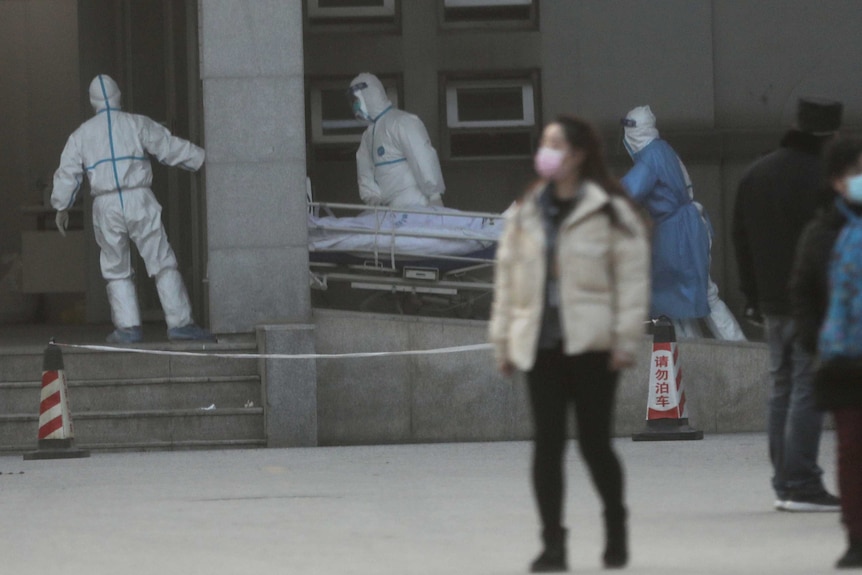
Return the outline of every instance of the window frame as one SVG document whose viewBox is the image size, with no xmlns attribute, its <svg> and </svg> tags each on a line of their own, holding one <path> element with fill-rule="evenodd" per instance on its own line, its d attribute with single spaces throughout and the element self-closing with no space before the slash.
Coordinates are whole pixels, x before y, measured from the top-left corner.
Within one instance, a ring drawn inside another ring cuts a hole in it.
<svg viewBox="0 0 862 575">
<path fill-rule="evenodd" d="M 539 30 L 540 0 L 437 0 L 438 8 L 438 27 L 443 31 L 464 31 L 480 29 L 517 30 Z M 530 9 L 529 17 L 525 19 L 505 19 L 447 20 L 447 11 L 453 7 L 446 4 L 450 2 L 458 3 L 460 8 L 472 8 L 491 7 L 495 5 L 506 6 L 529 5 Z"/>
<path fill-rule="evenodd" d="M 308 12 L 308 17 L 313 20 L 346 19 L 386 18 L 395 16 L 395 8 L 396 0 L 380 0 L 384 5 L 380 7 L 369 6 L 367 7 L 320 7 L 320 0 L 307 0 L 306 4 Z M 331 16 L 326 13 L 332 11 Z"/>
<path fill-rule="evenodd" d="M 319 6 L 320 0 L 302 0 L 305 32 L 312 33 L 377 32 L 391 34 L 401 34 L 401 0 L 383 0 L 384 6 L 379 9 L 379 13 L 375 14 L 376 7 L 338 7 L 328 8 Z M 361 13 L 365 10 L 371 11 L 366 16 Z M 334 11 L 328 16 L 327 11 Z"/>
<path fill-rule="evenodd" d="M 541 101 L 541 74 L 538 68 L 529 69 L 512 70 L 478 73 L 459 71 L 441 71 L 438 78 L 439 92 L 441 147 L 442 157 L 449 161 L 464 161 L 498 159 L 508 160 L 532 157 L 542 126 Z M 451 87 L 476 86 L 500 87 L 509 85 L 520 85 L 523 89 L 529 86 L 532 108 L 530 115 L 525 109 L 525 118 L 521 120 L 507 120 L 463 122 L 459 120 L 454 124 L 450 121 Z M 474 135 L 486 137 L 520 135 L 529 135 L 530 146 L 529 150 L 508 154 L 470 155 L 454 155 L 452 145 L 453 137 Z"/>
<path fill-rule="evenodd" d="M 497 80 L 479 81 L 467 80 L 461 81 L 455 80 L 446 85 L 446 123 L 448 128 L 501 128 L 535 126 L 535 105 L 534 90 L 532 80 L 528 78 L 508 80 L 503 79 Z M 522 104 L 523 120 L 489 120 L 481 121 L 461 120 L 458 114 L 458 107 L 457 90 L 461 88 L 505 88 L 508 87 L 514 88 L 520 87 L 522 91 Z M 455 118 L 451 118 L 454 112 Z"/>
</svg>

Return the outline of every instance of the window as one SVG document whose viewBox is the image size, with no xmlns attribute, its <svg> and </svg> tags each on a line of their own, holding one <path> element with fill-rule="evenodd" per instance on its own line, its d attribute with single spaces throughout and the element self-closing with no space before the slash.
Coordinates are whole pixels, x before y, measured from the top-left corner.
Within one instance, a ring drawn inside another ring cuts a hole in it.
<svg viewBox="0 0 862 575">
<path fill-rule="evenodd" d="M 532 82 L 528 79 L 520 81 L 503 80 L 479 82 L 457 81 L 447 85 L 446 93 L 447 125 L 451 128 L 473 128 L 531 126 L 535 125 L 535 114 Z"/>
<path fill-rule="evenodd" d="M 487 27 L 520 28 L 538 28 L 538 0 L 438 0 L 440 4 L 440 20 L 442 28 L 464 28 Z"/>
<path fill-rule="evenodd" d="M 323 144 L 350 144 L 354 151 L 367 125 L 354 118 L 347 92 L 352 77 L 328 77 L 308 80 L 308 113 L 312 145 Z M 387 91 L 387 95 L 395 107 L 399 107 L 399 78 L 395 76 L 378 76 Z"/>
<path fill-rule="evenodd" d="M 362 24 L 396 24 L 399 16 L 399 0 L 307 0 L 307 21 L 313 26 L 332 26 Z"/>
<path fill-rule="evenodd" d="M 455 74 L 444 74 L 441 80 L 445 123 L 444 132 L 449 158 L 494 157 L 522 157 L 532 155 L 539 125 L 538 100 L 538 71 L 519 73 L 497 74 L 492 77 L 465 77 Z"/>
</svg>

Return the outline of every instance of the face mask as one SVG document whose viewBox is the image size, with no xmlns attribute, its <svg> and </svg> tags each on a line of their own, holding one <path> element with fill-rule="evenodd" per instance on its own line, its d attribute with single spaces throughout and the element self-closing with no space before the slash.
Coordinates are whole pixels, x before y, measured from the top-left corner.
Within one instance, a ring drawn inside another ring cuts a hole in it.
<svg viewBox="0 0 862 575">
<path fill-rule="evenodd" d="M 564 160 L 565 155 L 565 151 L 545 147 L 541 147 L 536 154 L 534 160 L 534 168 L 538 175 L 544 179 L 552 180 L 559 176 L 560 169 Z"/>
<path fill-rule="evenodd" d="M 632 147 L 629 143 L 624 133 L 623 140 L 623 145 L 625 149 L 630 157 L 630 158 L 634 160 L 634 153 Z"/>
<path fill-rule="evenodd" d="M 352 103 L 352 111 L 354 115 L 357 119 L 363 120 L 365 119 L 365 115 L 362 109 L 362 104 L 360 100 L 354 99 Z"/>
<path fill-rule="evenodd" d="M 363 97 L 361 91 L 368 87 L 365 82 L 360 82 L 350 87 L 347 91 L 347 96 L 350 101 L 351 109 L 355 118 L 362 121 L 369 123 L 373 121 L 369 115 L 365 106 Z"/>
<path fill-rule="evenodd" d="M 856 204 L 862 204 L 862 174 L 857 175 L 846 178 L 847 196 L 847 200 Z"/>
</svg>

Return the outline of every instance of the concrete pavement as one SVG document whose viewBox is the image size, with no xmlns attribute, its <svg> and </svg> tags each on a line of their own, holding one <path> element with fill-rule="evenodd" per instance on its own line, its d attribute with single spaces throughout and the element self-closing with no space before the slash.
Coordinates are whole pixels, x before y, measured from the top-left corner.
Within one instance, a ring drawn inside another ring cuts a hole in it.
<svg viewBox="0 0 862 575">
<path fill-rule="evenodd" d="M 515 574 L 522 573 L 539 548 L 537 520 L 528 480 L 530 443 L 513 442 L 253 450 L 95 454 L 87 460 L 23 461 L 20 456 L 0 456 L 0 572 L 19 575 L 191 574 Z M 643 574 L 828 574 L 845 545 L 837 513 L 795 514 L 773 511 L 765 434 L 708 435 L 703 441 L 641 443 L 622 438 L 615 441 L 626 468 L 633 558 L 627 572 Z M 568 451 L 567 523 L 570 529 L 570 571 L 580 573 L 599 573 L 602 538 L 599 506 L 576 449 Z M 834 491 L 834 434 L 824 434 L 821 459 L 828 487 Z"/>
</svg>

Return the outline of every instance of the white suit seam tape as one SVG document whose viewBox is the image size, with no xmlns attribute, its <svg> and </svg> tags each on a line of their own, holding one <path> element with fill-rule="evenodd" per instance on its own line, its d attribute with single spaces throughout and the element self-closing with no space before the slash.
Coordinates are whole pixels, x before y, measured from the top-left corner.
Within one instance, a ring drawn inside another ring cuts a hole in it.
<svg viewBox="0 0 862 575">
<path fill-rule="evenodd" d="M 111 158 L 117 191 L 121 194 L 120 198 L 122 206 L 122 187 L 120 183 L 119 176 L 116 165 L 116 157 L 113 136 L 110 102 L 105 88 L 103 76 L 99 74 L 99 79 L 101 88 L 106 104 L 109 143 L 111 152 Z"/>
<path fill-rule="evenodd" d="M 396 159 L 382 162 L 375 162 L 374 165 L 376 167 L 404 162 L 407 161 L 407 158 L 398 158 L 400 159 Z"/>
<path fill-rule="evenodd" d="M 94 169 L 99 165 L 107 162 L 126 161 L 147 161 L 150 159 L 148 157 L 128 156 L 120 156 L 122 157 L 110 158 L 104 158 L 85 168 L 86 170 L 90 171 Z"/>
</svg>

